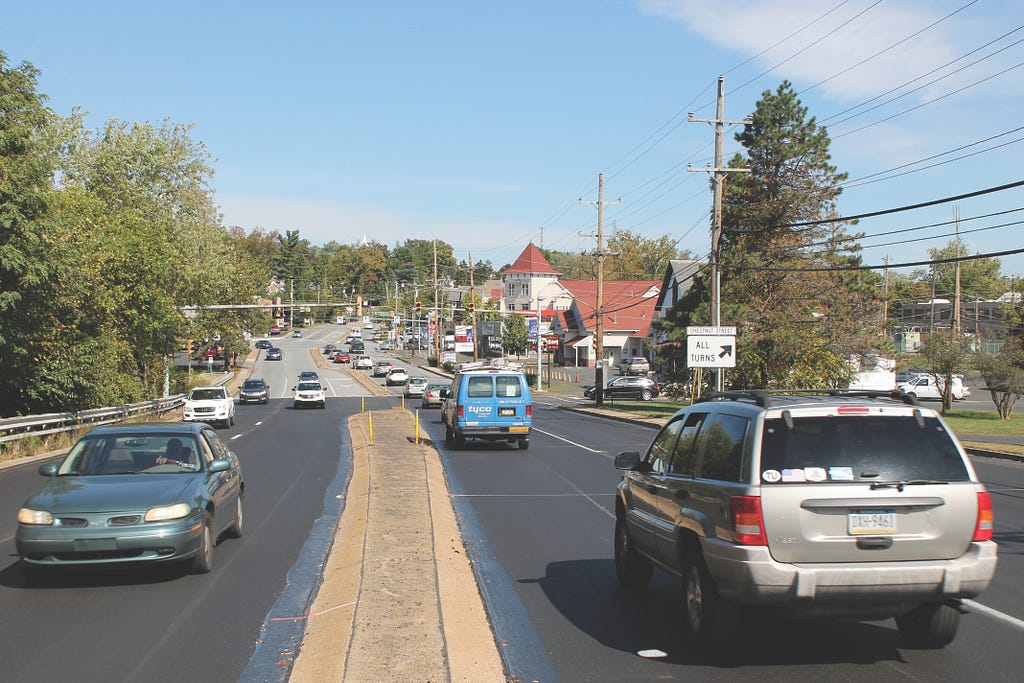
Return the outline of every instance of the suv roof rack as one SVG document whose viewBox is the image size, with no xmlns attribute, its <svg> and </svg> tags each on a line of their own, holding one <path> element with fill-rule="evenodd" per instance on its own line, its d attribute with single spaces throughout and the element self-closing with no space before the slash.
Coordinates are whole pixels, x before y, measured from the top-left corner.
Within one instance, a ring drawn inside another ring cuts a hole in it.
<svg viewBox="0 0 1024 683">
<path fill-rule="evenodd" d="M 920 405 L 915 397 L 899 389 L 889 390 L 877 390 L 824 388 L 822 389 L 782 389 L 770 390 L 762 389 L 740 390 L 733 390 L 718 392 L 710 392 L 699 397 L 695 403 L 723 400 L 746 401 L 761 407 L 768 407 L 770 399 L 776 397 L 780 398 L 804 396 L 821 396 L 863 398 L 885 398 L 916 406 Z"/>
</svg>

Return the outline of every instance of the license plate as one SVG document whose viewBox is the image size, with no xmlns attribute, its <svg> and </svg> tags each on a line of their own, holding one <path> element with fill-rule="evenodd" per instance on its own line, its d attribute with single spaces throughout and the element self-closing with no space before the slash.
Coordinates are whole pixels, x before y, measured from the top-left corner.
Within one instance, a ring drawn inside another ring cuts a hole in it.
<svg viewBox="0 0 1024 683">
<path fill-rule="evenodd" d="M 498 412 L 499 416 L 513 416 L 517 413 L 514 407 L 500 407 Z"/>
<path fill-rule="evenodd" d="M 851 511 L 848 515 L 848 534 L 853 535 L 878 534 L 896 533 L 896 515 L 894 510 L 879 510 L 877 511 Z"/>
<path fill-rule="evenodd" d="M 117 549 L 116 539 L 110 538 L 99 538 L 97 539 L 79 539 L 75 541 L 75 551 L 82 552 L 112 551 Z"/>
<path fill-rule="evenodd" d="M 529 427 L 523 426 L 513 426 L 508 428 L 509 433 L 526 433 L 529 431 Z"/>
</svg>

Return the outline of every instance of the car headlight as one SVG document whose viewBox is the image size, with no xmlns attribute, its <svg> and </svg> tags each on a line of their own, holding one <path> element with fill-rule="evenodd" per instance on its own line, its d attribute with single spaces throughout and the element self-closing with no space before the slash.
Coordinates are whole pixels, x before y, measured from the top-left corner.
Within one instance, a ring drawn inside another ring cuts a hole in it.
<svg viewBox="0 0 1024 683">
<path fill-rule="evenodd" d="M 18 513 L 18 522 L 22 524 L 31 525 L 51 525 L 53 522 L 53 518 L 50 512 L 46 511 L 29 509 L 30 508 L 21 508 Z"/>
<path fill-rule="evenodd" d="M 187 503 L 179 503 L 169 506 L 161 506 L 150 508 L 146 513 L 144 519 L 147 522 L 172 520 L 187 517 L 191 508 Z"/>
</svg>

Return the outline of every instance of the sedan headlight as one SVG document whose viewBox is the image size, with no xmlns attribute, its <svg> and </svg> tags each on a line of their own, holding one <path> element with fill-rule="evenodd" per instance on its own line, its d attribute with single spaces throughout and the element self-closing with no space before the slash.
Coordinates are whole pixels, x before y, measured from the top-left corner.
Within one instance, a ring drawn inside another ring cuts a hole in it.
<svg viewBox="0 0 1024 683">
<path fill-rule="evenodd" d="M 18 513 L 18 522 L 22 524 L 31 525 L 51 525 L 53 522 L 53 518 L 50 512 L 25 508 L 21 508 Z"/>
<path fill-rule="evenodd" d="M 148 522 L 172 520 L 187 517 L 191 508 L 187 503 L 179 503 L 169 506 L 162 506 L 150 508 L 145 514 L 144 521 Z"/>
</svg>

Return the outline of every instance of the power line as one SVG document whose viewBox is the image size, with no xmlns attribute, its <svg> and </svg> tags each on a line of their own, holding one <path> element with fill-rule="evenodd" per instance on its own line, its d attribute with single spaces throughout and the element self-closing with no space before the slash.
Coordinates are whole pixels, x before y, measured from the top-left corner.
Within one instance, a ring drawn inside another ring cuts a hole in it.
<svg viewBox="0 0 1024 683">
<path fill-rule="evenodd" d="M 1024 253 L 1024 248 L 969 256 L 911 262 L 877 265 L 842 266 L 838 265 L 825 267 L 789 268 L 753 266 L 740 266 L 722 265 L 723 269 L 738 271 L 781 272 L 786 273 L 809 272 L 858 271 L 877 270 L 921 266 L 948 263 L 964 262 L 1018 254 Z"/>
</svg>

